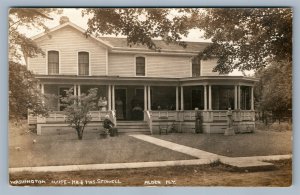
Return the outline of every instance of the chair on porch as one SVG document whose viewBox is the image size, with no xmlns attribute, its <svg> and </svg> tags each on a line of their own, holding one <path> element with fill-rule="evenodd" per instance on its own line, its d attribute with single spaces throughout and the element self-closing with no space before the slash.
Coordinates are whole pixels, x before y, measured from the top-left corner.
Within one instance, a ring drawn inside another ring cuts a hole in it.
<svg viewBox="0 0 300 195">
<path fill-rule="evenodd" d="M 165 134 L 168 134 L 169 124 L 168 117 L 166 116 L 162 116 L 160 117 L 159 118 L 159 134 L 162 134 L 160 133 L 165 132 Z"/>
</svg>

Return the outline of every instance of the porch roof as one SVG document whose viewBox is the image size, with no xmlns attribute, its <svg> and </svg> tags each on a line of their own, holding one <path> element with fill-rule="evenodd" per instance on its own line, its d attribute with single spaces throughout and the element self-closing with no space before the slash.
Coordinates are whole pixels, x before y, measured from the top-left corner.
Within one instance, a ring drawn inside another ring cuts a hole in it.
<svg viewBox="0 0 300 195">
<path fill-rule="evenodd" d="M 199 77 L 177 78 L 150 77 L 131 77 L 109 76 L 89 76 L 67 75 L 36 75 L 34 76 L 43 83 L 48 84 L 73 84 L 108 85 L 108 84 L 115 85 L 146 85 L 169 86 L 180 86 L 207 85 L 211 84 L 212 85 L 254 85 L 258 80 L 257 78 L 240 76 L 203 76 Z"/>
</svg>

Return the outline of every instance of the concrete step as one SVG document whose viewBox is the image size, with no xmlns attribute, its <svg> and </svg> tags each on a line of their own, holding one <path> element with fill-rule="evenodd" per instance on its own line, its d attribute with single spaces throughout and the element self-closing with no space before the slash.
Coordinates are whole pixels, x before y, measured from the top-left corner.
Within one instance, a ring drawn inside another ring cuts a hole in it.
<svg viewBox="0 0 300 195">
<path fill-rule="evenodd" d="M 148 125 L 145 121 L 117 121 L 117 124 L 118 132 L 122 134 L 150 134 L 150 131 Z"/>
</svg>

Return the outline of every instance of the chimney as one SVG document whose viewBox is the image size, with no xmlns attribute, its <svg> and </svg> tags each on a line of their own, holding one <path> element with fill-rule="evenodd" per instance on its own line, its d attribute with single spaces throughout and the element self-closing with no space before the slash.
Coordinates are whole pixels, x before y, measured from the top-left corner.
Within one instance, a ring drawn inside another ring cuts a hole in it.
<svg viewBox="0 0 300 195">
<path fill-rule="evenodd" d="M 61 24 L 59 25 L 69 22 L 69 18 L 66 16 L 61 16 L 60 19 L 59 23 Z"/>
</svg>

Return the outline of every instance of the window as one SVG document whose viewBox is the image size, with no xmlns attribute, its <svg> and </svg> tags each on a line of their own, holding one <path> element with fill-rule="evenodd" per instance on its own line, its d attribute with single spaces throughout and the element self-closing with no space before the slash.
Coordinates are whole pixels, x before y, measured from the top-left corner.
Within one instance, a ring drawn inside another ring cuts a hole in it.
<svg viewBox="0 0 300 195">
<path fill-rule="evenodd" d="M 89 75 L 89 53 L 87 52 L 79 52 L 78 55 L 78 75 Z"/>
<path fill-rule="evenodd" d="M 57 51 L 48 51 L 48 74 L 51 75 L 55 74 L 59 74 L 59 52 Z"/>
<path fill-rule="evenodd" d="M 192 77 L 199 77 L 200 75 L 200 61 L 199 57 L 194 57 L 192 61 Z"/>
<path fill-rule="evenodd" d="M 136 57 L 136 76 L 145 76 L 145 57 Z"/>
</svg>

